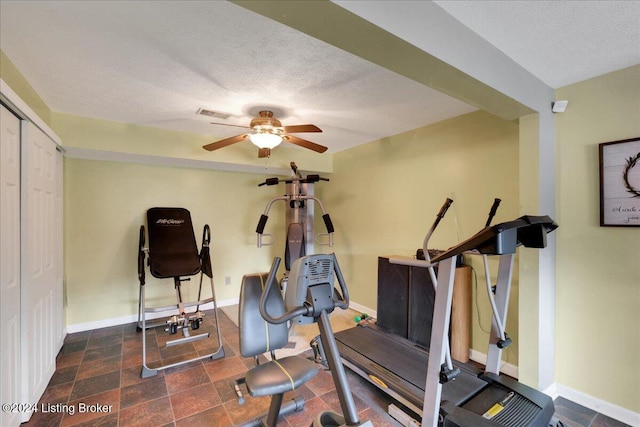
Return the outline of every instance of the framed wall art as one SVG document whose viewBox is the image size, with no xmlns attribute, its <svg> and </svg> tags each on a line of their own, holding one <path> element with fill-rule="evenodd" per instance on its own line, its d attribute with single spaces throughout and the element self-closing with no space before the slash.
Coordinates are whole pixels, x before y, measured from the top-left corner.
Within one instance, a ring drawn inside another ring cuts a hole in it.
<svg viewBox="0 0 640 427">
<path fill-rule="evenodd" d="M 600 226 L 623 226 L 640 227 L 640 137 L 631 139 L 608 142 L 599 144 L 600 207 Z"/>
</svg>

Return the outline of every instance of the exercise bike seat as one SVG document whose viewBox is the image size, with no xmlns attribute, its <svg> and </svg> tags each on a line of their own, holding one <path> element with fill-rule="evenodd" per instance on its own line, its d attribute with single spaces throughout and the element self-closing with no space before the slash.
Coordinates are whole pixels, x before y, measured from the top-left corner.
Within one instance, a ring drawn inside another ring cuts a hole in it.
<svg viewBox="0 0 640 427">
<path fill-rule="evenodd" d="M 288 343 L 288 327 L 286 323 L 278 324 L 270 324 L 262 318 L 259 308 L 260 300 L 267 274 L 259 274 L 247 275 L 243 278 L 240 295 L 239 310 L 240 353 L 244 357 L 253 357 L 282 348 Z M 297 388 L 316 375 L 318 371 L 317 365 L 312 361 L 301 356 L 294 355 L 272 360 L 259 364 L 248 371 L 244 379 L 249 394 L 254 397 L 270 395 L 281 395 Z M 285 312 L 284 303 L 280 292 L 271 292 L 267 301 L 268 312 L 273 316 L 280 316 Z"/>
<path fill-rule="evenodd" d="M 278 394 L 282 394 L 297 388 L 317 374 L 317 368 L 313 362 L 298 356 L 291 356 L 267 362 L 259 365 L 253 368 L 246 374 L 245 378 L 247 389 L 251 395 L 255 397 Z"/>
</svg>

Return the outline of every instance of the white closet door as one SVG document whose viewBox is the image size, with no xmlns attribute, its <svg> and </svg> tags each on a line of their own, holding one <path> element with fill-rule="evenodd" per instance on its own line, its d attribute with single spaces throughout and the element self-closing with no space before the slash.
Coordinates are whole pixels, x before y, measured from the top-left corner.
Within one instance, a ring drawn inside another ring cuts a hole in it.
<svg viewBox="0 0 640 427">
<path fill-rule="evenodd" d="M 0 378 L 1 384 L 0 403 L 21 403 L 20 371 L 21 362 L 20 353 L 20 212 L 20 120 L 4 107 L 0 105 L 0 256 Z M 1 411 L 0 425 L 9 427 L 18 426 L 21 421 L 19 412 Z"/>
<path fill-rule="evenodd" d="M 56 271 L 56 277 L 54 291 L 54 306 L 52 334 L 52 338 L 54 350 L 54 357 L 56 357 L 64 342 L 65 334 L 64 322 L 63 318 L 64 314 L 64 287 L 63 282 L 64 278 L 63 239 L 63 154 L 56 149 L 55 193 L 54 209 L 53 236 L 52 249 L 54 253 L 54 263 Z"/>
<path fill-rule="evenodd" d="M 56 149 L 56 144 L 34 125 L 28 122 L 26 132 L 27 137 L 22 146 L 23 200 L 22 233 L 23 262 L 22 275 L 22 347 L 24 363 L 22 373 L 26 388 L 23 392 L 23 402 L 37 402 L 44 391 L 55 370 L 55 360 L 62 343 L 60 326 L 62 322 L 61 241 L 61 166 L 61 154 Z"/>
</svg>

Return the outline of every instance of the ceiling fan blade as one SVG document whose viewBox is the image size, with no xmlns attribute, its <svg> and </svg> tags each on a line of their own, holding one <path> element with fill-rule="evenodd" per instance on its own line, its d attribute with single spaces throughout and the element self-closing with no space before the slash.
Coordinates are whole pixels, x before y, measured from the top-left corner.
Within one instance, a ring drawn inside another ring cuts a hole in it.
<svg viewBox="0 0 640 427">
<path fill-rule="evenodd" d="M 293 144 L 315 151 L 319 153 L 323 153 L 327 151 L 327 147 L 317 144 L 307 140 L 303 139 L 290 135 L 283 135 L 283 139 Z"/>
<path fill-rule="evenodd" d="M 259 148 L 258 153 L 258 157 L 261 158 L 265 158 L 270 157 L 271 149 L 269 148 Z"/>
<path fill-rule="evenodd" d="M 205 145 L 203 148 L 209 151 L 213 151 L 233 144 L 239 142 L 248 137 L 248 134 L 241 134 L 228 138 Z"/>
<path fill-rule="evenodd" d="M 292 133 L 313 132 L 322 132 L 322 130 L 316 126 L 312 124 L 306 124 L 302 125 L 284 126 L 283 129 L 285 133 Z"/>
<path fill-rule="evenodd" d="M 243 128 L 250 129 L 250 127 L 241 125 L 230 124 L 228 123 L 210 122 L 210 124 L 219 125 L 227 126 L 238 127 Z"/>
</svg>

